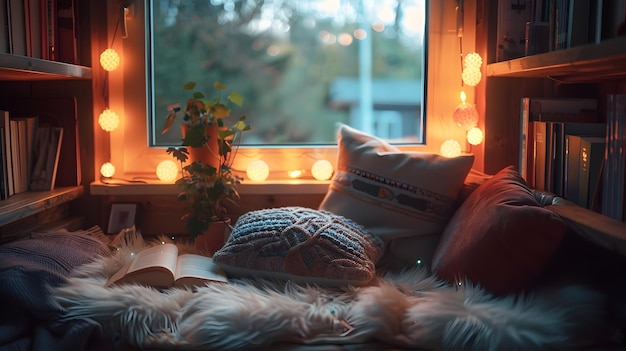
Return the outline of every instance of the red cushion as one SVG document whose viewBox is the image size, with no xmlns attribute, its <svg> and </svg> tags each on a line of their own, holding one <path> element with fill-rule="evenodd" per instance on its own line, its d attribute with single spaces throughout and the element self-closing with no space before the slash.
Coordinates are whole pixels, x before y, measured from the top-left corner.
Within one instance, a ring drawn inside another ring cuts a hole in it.
<svg viewBox="0 0 626 351">
<path fill-rule="evenodd" d="M 443 232 L 435 252 L 433 262 L 433 270 L 441 278 L 453 283 L 468 280 L 479 285 L 495 294 L 501 295 L 529 289 L 536 278 L 548 263 L 559 245 L 566 230 L 566 224 L 555 214 L 540 206 L 523 179 L 512 167 L 507 167 L 478 187 L 463 203 L 455 213 Z"/>
</svg>

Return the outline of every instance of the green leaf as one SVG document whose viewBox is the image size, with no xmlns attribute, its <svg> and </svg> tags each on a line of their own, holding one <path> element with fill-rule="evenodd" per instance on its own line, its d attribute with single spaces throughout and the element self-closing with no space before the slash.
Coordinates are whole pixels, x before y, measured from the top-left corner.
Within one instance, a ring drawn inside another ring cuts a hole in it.
<svg viewBox="0 0 626 351">
<path fill-rule="evenodd" d="M 216 89 L 220 90 L 224 90 L 228 89 L 228 86 L 225 85 L 216 81 L 215 83 L 214 81 L 213 87 Z"/>
<path fill-rule="evenodd" d="M 182 89 L 185 90 L 191 90 L 195 88 L 196 84 L 195 82 L 191 81 L 183 85 Z"/>
<path fill-rule="evenodd" d="M 247 124 L 246 126 L 245 122 L 240 120 L 241 121 L 238 121 L 234 127 L 239 130 L 242 131 L 246 130 Z"/>
<path fill-rule="evenodd" d="M 187 148 L 181 147 L 183 148 L 175 148 L 171 147 L 166 150 L 166 151 L 169 155 L 170 154 L 181 163 L 185 163 L 188 159 L 188 153 L 189 155 Z"/>
<path fill-rule="evenodd" d="M 161 132 L 161 134 L 165 134 L 172 126 L 173 125 L 176 118 L 176 112 L 172 110 L 167 115 L 165 119 L 165 123 L 163 128 Z"/>
<path fill-rule="evenodd" d="M 242 106 L 243 102 L 243 97 L 238 93 L 234 91 L 233 92 L 232 91 L 228 97 L 228 100 L 239 106 Z"/>
<path fill-rule="evenodd" d="M 208 138 L 205 134 L 205 130 L 206 130 L 205 126 L 201 125 L 197 125 L 188 128 L 187 132 L 185 133 L 185 137 L 182 144 L 183 146 L 198 147 L 203 147 L 208 140 Z"/>
<path fill-rule="evenodd" d="M 205 98 L 205 95 L 201 92 L 197 91 L 195 92 L 194 92 L 192 96 L 194 98 L 192 99 L 199 100 Z"/>
<path fill-rule="evenodd" d="M 216 104 L 212 106 L 212 111 L 215 118 L 220 118 L 218 119 L 225 118 L 229 116 L 230 116 L 231 110 L 226 107 L 225 105 L 221 104 Z"/>
<path fill-rule="evenodd" d="M 231 136 L 235 134 L 235 133 L 236 132 L 231 129 L 221 129 L 217 131 L 219 140 L 220 139 L 226 139 Z"/>
</svg>

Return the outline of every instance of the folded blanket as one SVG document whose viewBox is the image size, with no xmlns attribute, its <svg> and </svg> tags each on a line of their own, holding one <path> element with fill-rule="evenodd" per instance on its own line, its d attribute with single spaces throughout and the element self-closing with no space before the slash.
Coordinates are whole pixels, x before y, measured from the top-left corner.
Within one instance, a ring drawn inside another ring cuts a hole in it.
<svg viewBox="0 0 626 351">
<path fill-rule="evenodd" d="M 71 270 L 98 257 L 110 255 L 108 247 L 100 240 L 79 232 L 59 232 L 38 236 L 34 238 L 5 244 L 0 247 L 0 308 L 3 312 L 0 317 L 0 349 L 21 350 L 90 350 L 105 349 L 100 325 L 90 320 L 66 322 L 61 320 L 63 310 L 50 298 L 49 287 L 57 286 L 65 282 Z"/>
</svg>

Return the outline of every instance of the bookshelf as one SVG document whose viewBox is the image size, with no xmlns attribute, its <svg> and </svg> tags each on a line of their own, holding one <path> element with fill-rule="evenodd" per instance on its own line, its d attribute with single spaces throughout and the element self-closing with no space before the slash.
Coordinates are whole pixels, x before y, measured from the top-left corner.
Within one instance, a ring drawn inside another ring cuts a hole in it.
<svg viewBox="0 0 626 351">
<path fill-rule="evenodd" d="M 91 98 L 91 88 L 93 77 L 93 69 L 85 65 L 13 54 L 8 52 L 0 52 L 0 99 L 6 106 L 0 107 L 11 112 L 10 105 L 13 100 L 27 100 L 33 97 L 40 98 L 66 100 L 71 97 L 77 100 L 77 113 L 86 117 L 81 122 L 88 122 L 80 129 L 81 134 L 80 139 L 89 140 L 90 134 L 83 131 L 89 131 L 93 102 Z M 81 185 L 57 185 L 53 191 L 29 191 L 16 194 L 0 202 L 0 238 L 7 234 L 2 229 L 17 225 L 30 218 L 35 218 L 33 222 L 39 222 L 34 215 L 45 212 L 49 210 L 67 206 L 75 200 L 85 196 L 85 186 Z M 80 38 L 77 42 L 81 57 L 81 62 L 91 62 L 90 54 L 91 50 L 90 36 L 91 26 L 88 20 L 93 10 L 89 1 L 75 0 L 75 4 L 80 6 L 79 10 L 85 20 L 85 25 L 78 28 Z M 57 107 L 47 106 L 52 111 Z M 65 210 L 59 210 L 58 213 L 65 213 Z M 62 181 L 62 183 L 71 183 L 71 181 Z M 38 107 L 45 110 L 46 106 Z M 40 227 L 46 223 L 39 223 Z M 81 145 L 81 150 L 86 147 Z"/>
<path fill-rule="evenodd" d="M 71 201 L 83 195 L 84 191 L 84 186 L 76 186 L 74 187 L 68 187 L 58 188 L 52 191 L 28 192 L 17 194 L 0 203 L 0 227 L 51 208 Z"/>
<path fill-rule="evenodd" d="M 92 78 L 92 72 L 91 68 L 62 62 L 52 61 L 5 53 L 0 53 L 0 80 L 5 81 L 20 81 L 43 80 L 83 79 L 87 80 Z"/>
<path fill-rule="evenodd" d="M 564 49 L 553 49 L 547 52 L 505 60 L 498 61 L 497 53 L 498 39 L 498 0 L 476 0 L 477 6 L 476 49 L 487 61 L 484 73 L 486 78 L 481 86 L 477 87 L 477 106 L 484 119 L 486 138 L 482 149 L 485 172 L 492 173 L 508 165 L 520 165 L 514 155 L 519 155 L 520 109 L 520 101 L 522 97 L 566 98 L 592 98 L 598 101 L 597 111 L 600 123 L 607 123 L 607 95 L 626 92 L 626 36 L 617 36 L 617 27 L 624 19 L 624 4 L 620 2 L 588 2 L 590 6 L 603 6 L 600 10 L 590 11 L 589 17 L 594 13 L 602 13 L 607 23 L 601 23 L 602 30 L 596 29 L 596 39 L 589 38 L 586 44 L 580 43 Z M 536 4 L 530 1 L 526 4 Z"/>
<path fill-rule="evenodd" d="M 626 78 L 626 36 L 606 40 L 596 44 L 591 44 L 540 54 L 488 64 L 486 68 L 486 76 L 491 77 L 545 78 L 551 78 L 564 83 L 595 82 L 601 80 Z"/>
<path fill-rule="evenodd" d="M 17 81 L 67 80 L 91 80 L 91 68 L 87 67 L 60 62 L 38 59 L 24 56 L 0 53 L 0 81 L 6 82 Z M 57 188 L 52 191 L 41 191 L 20 193 L 0 202 L 0 227 L 5 225 L 70 201 L 82 196 L 84 192 L 83 186 Z"/>
</svg>

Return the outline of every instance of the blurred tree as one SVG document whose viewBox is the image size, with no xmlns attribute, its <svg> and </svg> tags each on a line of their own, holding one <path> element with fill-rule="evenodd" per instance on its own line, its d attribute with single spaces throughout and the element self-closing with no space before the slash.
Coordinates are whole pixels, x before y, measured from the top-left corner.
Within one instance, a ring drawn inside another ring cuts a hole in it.
<svg viewBox="0 0 626 351">
<path fill-rule="evenodd" d="M 342 0 L 342 10 L 332 16 L 321 14 L 317 1 L 261 0 L 163 0 L 153 2 L 152 31 L 154 83 L 154 130 L 161 130 L 168 105 L 178 102 L 183 104 L 187 94 L 180 89 L 187 81 L 196 81 L 201 89 L 210 87 L 214 81 L 218 81 L 239 92 L 244 98 L 244 108 L 241 112 L 246 114 L 254 130 L 246 136 L 245 143 L 271 144 L 306 143 L 327 143 L 335 141 L 335 122 L 349 122 L 349 111 L 330 108 L 328 104 L 328 88 L 336 77 L 359 77 L 358 39 L 346 46 L 326 43 L 319 39 L 322 31 L 334 34 L 353 33 L 363 21 L 361 0 Z M 372 31 L 372 78 L 421 80 L 421 43 L 410 42 L 402 33 L 401 22 L 402 8 L 399 4 L 393 9 L 397 15 L 389 30 L 381 33 Z M 159 136 L 161 145 L 177 144 L 179 140 L 175 133 Z"/>
</svg>

